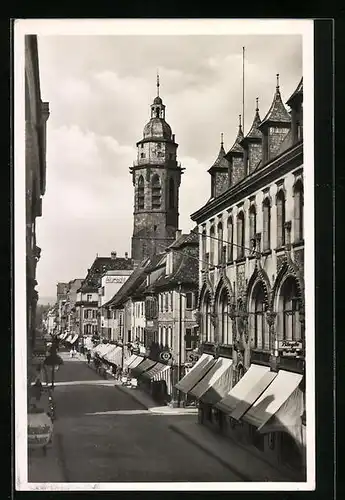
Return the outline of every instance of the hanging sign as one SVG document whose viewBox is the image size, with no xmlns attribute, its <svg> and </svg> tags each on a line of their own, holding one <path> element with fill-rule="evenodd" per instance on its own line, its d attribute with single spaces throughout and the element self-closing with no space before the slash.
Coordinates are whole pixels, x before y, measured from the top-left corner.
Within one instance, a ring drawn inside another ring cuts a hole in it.
<svg viewBox="0 0 345 500">
<path fill-rule="evenodd" d="M 296 356 L 301 352 L 303 348 L 302 343 L 301 341 L 280 340 L 279 342 L 278 340 L 278 349 L 284 352 L 281 354 L 288 356 Z"/>
<path fill-rule="evenodd" d="M 167 361 L 171 359 L 172 356 L 170 352 L 166 351 L 164 351 L 160 353 L 160 357 L 163 361 Z"/>
</svg>

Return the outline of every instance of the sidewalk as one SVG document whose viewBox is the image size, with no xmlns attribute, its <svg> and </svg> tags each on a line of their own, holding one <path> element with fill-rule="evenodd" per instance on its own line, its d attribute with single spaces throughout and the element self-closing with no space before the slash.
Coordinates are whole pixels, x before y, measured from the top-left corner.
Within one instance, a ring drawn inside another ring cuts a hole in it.
<svg viewBox="0 0 345 500">
<path fill-rule="evenodd" d="M 124 392 L 137 402 L 145 409 L 149 410 L 150 412 L 155 413 L 173 415 L 190 415 L 195 414 L 196 416 L 198 412 L 196 408 L 172 408 L 168 406 L 163 405 L 161 406 L 157 406 L 157 403 L 151 396 L 141 389 L 139 387 L 134 389 L 122 385 L 120 381 L 115 379 L 114 375 L 112 373 L 110 369 L 107 372 L 109 378 L 114 379 L 114 384 L 123 392 Z M 89 367 L 95 371 L 93 363 L 90 363 Z M 85 356 L 80 354 L 79 357 L 86 360 Z"/>
<path fill-rule="evenodd" d="M 243 447 L 238 445 L 230 439 L 216 434 L 206 427 L 196 422 L 180 422 L 169 426 L 172 430 L 181 435 L 220 462 L 241 477 L 243 481 L 254 482 L 285 482 L 298 481 L 297 478 L 284 476 L 279 470 L 257 457 L 248 450 Z"/>
<path fill-rule="evenodd" d="M 53 443 L 47 447 L 47 452 L 44 456 L 42 449 L 29 450 L 28 457 L 28 482 L 32 483 L 42 483 L 67 482 L 64 473 L 64 469 L 59 456 L 60 440 L 60 436 L 54 429 Z"/>
</svg>

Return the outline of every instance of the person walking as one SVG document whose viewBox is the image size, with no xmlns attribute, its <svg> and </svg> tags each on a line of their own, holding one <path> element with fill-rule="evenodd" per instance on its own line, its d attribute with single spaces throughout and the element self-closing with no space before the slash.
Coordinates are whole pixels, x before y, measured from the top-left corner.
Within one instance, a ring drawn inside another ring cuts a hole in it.
<svg viewBox="0 0 345 500">
<path fill-rule="evenodd" d="M 88 366 L 90 364 L 91 358 L 91 354 L 89 350 L 87 353 L 87 358 Z"/>
</svg>

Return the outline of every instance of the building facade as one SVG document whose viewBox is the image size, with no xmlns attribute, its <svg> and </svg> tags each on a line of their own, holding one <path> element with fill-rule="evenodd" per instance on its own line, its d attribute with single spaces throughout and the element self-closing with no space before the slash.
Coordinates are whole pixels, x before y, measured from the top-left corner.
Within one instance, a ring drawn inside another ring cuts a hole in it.
<svg viewBox="0 0 345 500">
<path fill-rule="evenodd" d="M 245 137 L 240 124 L 235 143 L 226 154 L 222 144 L 217 160 L 209 171 L 211 175 L 211 199 L 190 217 L 198 224 L 200 241 L 199 294 L 198 302 L 201 348 L 204 355 L 231 360 L 232 374 L 227 384 L 214 392 L 211 402 L 199 401 L 199 417 L 201 421 L 246 443 L 251 443 L 261 455 L 282 467 L 294 467 L 305 472 L 305 409 L 304 384 L 305 328 L 303 200 L 303 85 L 302 79 L 287 103 L 290 107 L 289 113 L 282 101 L 278 80 L 272 104 L 265 117 L 261 120 L 257 103 L 252 127 Z M 269 371 L 260 389 L 255 388 L 259 377 L 253 377 L 251 373 Z M 231 390 L 239 400 L 235 405 Z"/>
<path fill-rule="evenodd" d="M 38 298 L 38 293 L 35 288 L 37 284 L 36 277 L 36 267 L 40 257 L 41 251 L 36 242 L 36 218 L 42 216 L 42 200 L 46 187 L 46 125 L 49 115 L 49 104 L 42 101 L 41 96 L 37 41 L 36 35 L 25 35 L 25 174 L 26 196 L 26 278 L 27 300 L 27 347 L 28 379 L 30 383 L 32 372 L 32 355 L 36 350 L 44 356 L 43 339 L 36 339 L 36 310 Z"/>
<path fill-rule="evenodd" d="M 132 242 L 132 258 L 139 262 L 160 252 L 170 243 L 174 241 L 175 233 L 178 228 L 179 189 L 183 170 L 177 160 L 177 149 L 178 145 L 175 141 L 175 136 L 165 119 L 165 106 L 159 94 L 159 81 L 157 81 L 157 94 L 151 106 L 151 116 L 149 122 L 145 125 L 142 138 L 137 144 L 137 159 L 130 169 L 134 190 L 134 218 Z"/>
</svg>

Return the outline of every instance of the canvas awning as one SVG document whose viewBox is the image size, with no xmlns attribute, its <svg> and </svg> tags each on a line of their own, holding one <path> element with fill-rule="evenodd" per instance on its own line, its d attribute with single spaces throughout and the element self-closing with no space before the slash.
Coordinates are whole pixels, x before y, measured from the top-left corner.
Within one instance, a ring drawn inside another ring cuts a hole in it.
<svg viewBox="0 0 345 500">
<path fill-rule="evenodd" d="M 171 395 L 172 391 L 171 372 L 171 368 L 169 365 L 165 365 L 164 369 L 155 374 L 152 380 L 157 381 L 164 381 L 166 385 L 166 390 L 169 395 Z"/>
<path fill-rule="evenodd" d="M 78 338 L 79 335 L 78 334 L 74 334 L 69 342 L 72 344 L 75 343 Z"/>
<path fill-rule="evenodd" d="M 145 359 L 133 369 L 131 365 L 130 369 L 133 370 L 134 375 L 137 376 L 141 374 L 154 366 L 157 362 L 152 360 L 148 358 Z"/>
<path fill-rule="evenodd" d="M 234 418 L 240 418 L 243 414 L 261 394 L 272 380 L 276 374 L 270 371 L 270 367 L 252 364 L 244 375 L 222 400 L 218 401 L 215 406 L 227 414 Z"/>
<path fill-rule="evenodd" d="M 278 417 L 288 424 L 294 425 L 297 419 L 301 417 L 303 412 L 303 401 L 300 396 L 301 392 L 297 391 L 299 385 L 304 375 L 283 370 L 279 370 L 277 375 L 272 382 L 248 410 L 243 416 L 243 420 L 258 428 L 259 432 L 272 417 L 276 415 L 285 403 L 285 407 Z M 294 395 L 289 402 L 288 401 L 292 395 Z"/>
<path fill-rule="evenodd" d="M 194 386 L 189 393 L 198 399 L 211 404 L 215 404 L 225 396 L 230 390 L 232 382 L 232 371 L 233 359 L 219 357 L 212 367 L 196 386 Z"/>
<path fill-rule="evenodd" d="M 148 370 L 143 373 L 143 377 L 151 379 L 155 379 L 153 378 L 160 372 L 167 368 L 170 368 L 170 366 L 163 364 L 158 362 Z"/>
<path fill-rule="evenodd" d="M 128 369 L 132 370 L 133 369 L 141 363 L 145 358 L 141 356 L 137 355 L 134 355 L 134 357 L 131 361 L 131 357 L 128 361 L 128 363 L 127 365 Z M 129 362 L 130 360 L 130 364 Z"/>
<path fill-rule="evenodd" d="M 122 348 L 118 346 L 112 346 L 112 349 L 111 349 L 105 353 L 104 358 L 109 362 L 115 365 L 120 366 L 121 366 L 122 362 Z"/>
<path fill-rule="evenodd" d="M 69 334 L 68 334 L 66 338 L 65 339 L 66 342 L 70 342 L 73 336 Z"/>
<path fill-rule="evenodd" d="M 182 392 L 186 394 L 194 387 L 211 368 L 215 363 L 213 356 L 207 354 L 203 354 L 189 372 L 177 383 L 175 387 Z"/>
</svg>

